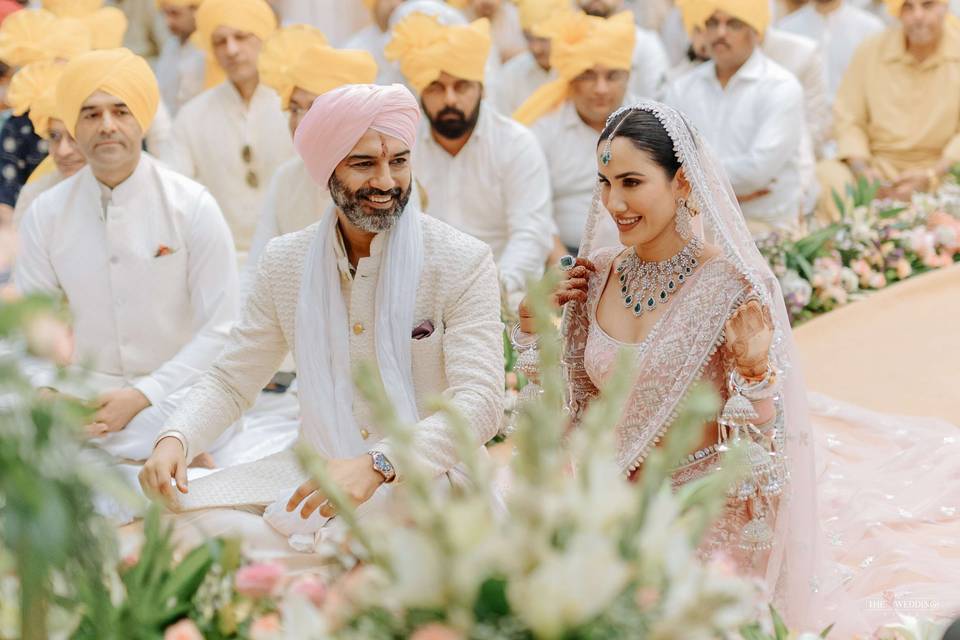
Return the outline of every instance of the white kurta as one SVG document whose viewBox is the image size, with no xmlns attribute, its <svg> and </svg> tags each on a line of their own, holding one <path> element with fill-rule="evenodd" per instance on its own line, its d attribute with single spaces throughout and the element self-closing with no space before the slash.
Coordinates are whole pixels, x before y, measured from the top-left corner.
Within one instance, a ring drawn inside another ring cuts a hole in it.
<svg viewBox="0 0 960 640">
<path fill-rule="evenodd" d="M 499 112 L 509 117 L 540 87 L 556 78 L 556 72 L 544 70 L 529 51 L 525 51 L 511 59 L 502 66 L 497 79 L 497 102 L 496 106 Z"/>
<path fill-rule="evenodd" d="M 629 91 L 637 97 L 659 99 L 663 94 L 667 74 L 670 68 L 670 63 L 665 49 L 658 33 L 637 26 L 636 41 L 629 84 Z"/>
<path fill-rule="evenodd" d="M 452 156 L 433 139 L 425 118 L 414 153 L 413 172 L 426 193 L 428 204 L 427 213 L 486 243 L 492 250 L 511 303 L 525 290 L 527 278 L 540 276 L 551 247 L 551 212 L 550 179 L 546 161 L 534 135 L 519 123 L 497 113 L 482 102 L 479 120 L 469 140 L 456 156 Z"/>
<path fill-rule="evenodd" d="M 268 188 L 263 207 L 250 250 L 247 262 L 242 271 L 241 284 L 241 291 L 245 293 L 249 291 L 256 273 L 257 264 L 266 246 L 274 237 L 300 230 L 318 221 L 332 203 L 329 192 L 313 182 L 300 156 L 295 156 L 282 165 L 275 173 Z"/>
<path fill-rule="evenodd" d="M 190 42 L 182 43 L 178 37 L 172 36 L 165 41 L 156 64 L 156 74 L 163 102 L 174 117 L 184 104 L 204 90 L 205 70 L 205 54 Z"/>
<path fill-rule="evenodd" d="M 348 39 L 343 48 L 368 51 L 374 58 L 378 67 L 377 84 L 388 84 L 393 80 L 392 63 L 385 57 L 385 48 L 390 40 L 390 33 L 381 31 L 378 25 L 371 24 L 356 33 Z"/>
<path fill-rule="evenodd" d="M 568 100 L 560 107 L 536 121 L 532 128 L 546 156 L 552 185 L 554 218 L 557 232 L 564 245 L 574 249 L 579 246 L 597 182 L 596 148 L 600 133 L 583 122 L 572 101 Z M 619 242 L 618 230 L 606 216 L 599 230 L 596 246 L 610 246 Z M 637 98 L 627 95 L 623 104 L 637 103 Z"/>
<path fill-rule="evenodd" d="M 712 145 L 726 171 L 736 195 L 745 196 L 765 189 L 771 192 L 742 205 L 743 212 L 753 232 L 763 234 L 773 229 L 790 229 L 796 224 L 801 206 L 802 194 L 798 155 L 804 129 L 803 89 L 792 73 L 769 60 L 758 48 L 723 88 L 718 81 L 714 62 L 707 62 L 680 78 L 669 87 L 666 102 L 686 114 Z"/>
<path fill-rule="evenodd" d="M 92 373 L 88 382 L 94 393 L 130 386 L 140 390 L 153 405 L 135 418 L 126 429 L 98 440 L 113 454 L 130 459 L 146 459 L 164 418 L 173 411 L 170 400 L 201 376 L 219 354 L 238 311 L 238 288 L 235 255 L 227 226 L 212 195 L 200 185 L 168 169 L 145 153 L 131 176 L 111 191 L 97 181 L 89 166 L 37 197 L 22 220 L 15 282 L 21 293 L 46 292 L 64 296 L 69 303 L 76 344 L 74 363 L 89 365 Z"/>
<path fill-rule="evenodd" d="M 882 20 L 869 12 L 846 3 L 841 4 L 835 11 L 825 15 L 818 12 L 811 2 L 795 12 L 784 17 L 777 25 L 778 29 L 807 37 L 819 42 L 826 61 L 829 102 L 832 103 L 844 73 L 857 47 L 868 37 L 883 30 L 885 26 Z"/>
<path fill-rule="evenodd" d="M 216 199 L 232 232 L 239 259 L 244 260 L 249 249 L 269 182 L 277 168 L 295 155 L 287 120 L 281 109 L 278 95 L 264 85 L 259 84 L 248 105 L 244 102 L 232 83 L 226 81 L 202 93 L 181 108 L 174 123 L 175 154 L 170 163 L 178 170 L 207 187 Z M 250 147 L 250 163 L 245 162 L 242 151 L 246 145 Z M 251 171 L 256 177 L 256 185 L 249 184 L 246 177 Z"/>
<path fill-rule="evenodd" d="M 20 222 L 32 203 L 39 195 L 63 181 L 66 177 L 57 169 L 55 169 L 33 180 L 29 180 L 22 188 L 18 196 L 14 212 L 14 223 L 15 227 L 19 227 Z"/>
</svg>

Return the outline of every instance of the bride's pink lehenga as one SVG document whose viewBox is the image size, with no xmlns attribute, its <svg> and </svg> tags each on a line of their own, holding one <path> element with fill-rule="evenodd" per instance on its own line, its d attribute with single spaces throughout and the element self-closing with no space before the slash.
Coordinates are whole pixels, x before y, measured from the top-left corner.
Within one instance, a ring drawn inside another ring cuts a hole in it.
<svg viewBox="0 0 960 640">
<path fill-rule="evenodd" d="M 779 284 L 753 242 L 724 171 L 704 140 L 679 112 L 653 101 L 628 107 L 653 112 L 669 134 L 691 190 L 689 201 L 697 214 L 694 232 L 701 240 L 719 249 L 721 254 L 702 263 L 672 295 L 663 314 L 642 344 L 625 345 L 609 337 L 596 322 L 595 309 L 620 248 L 592 249 L 597 221 L 606 213 L 595 196 L 579 254 L 593 258 L 598 270 L 590 277 L 587 303 L 568 303 L 563 323 L 564 361 L 569 388 L 568 405 L 575 424 L 612 371 L 614 359 L 622 348 L 632 350 L 637 376 L 631 397 L 617 429 L 618 463 L 629 476 L 670 428 L 681 401 L 694 383 L 706 380 L 726 398 L 730 365 L 722 348 L 725 323 L 746 299 L 758 299 L 771 313 L 775 334 L 768 358 L 777 375 L 774 420 L 763 426 L 772 457 L 783 465 L 783 476 L 764 477 L 755 494 L 767 508 L 759 517 L 754 503 L 731 497 L 725 514 L 704 539 L 699 552 L 708 556 L 720 551 L 736 561 L 742 572 L 764 580 L 772 601 L 793 629 L 812 632 L 835 622 L 832 638 L 868 637 L 883 624 L 898 621 L 897 613 L 926 618 L 951 618 L 960 612 L 960 429 L 944 422 L 879 415 L 817 395 L 807 397 Z M 708 447 L 674 469 L 673 482 L 678 486 L 714 470 L 718 454 Z M 759 518 L 769 534 L 767 544 L 751 544 L 759 538 L 744 533 Z"/>
</svg>

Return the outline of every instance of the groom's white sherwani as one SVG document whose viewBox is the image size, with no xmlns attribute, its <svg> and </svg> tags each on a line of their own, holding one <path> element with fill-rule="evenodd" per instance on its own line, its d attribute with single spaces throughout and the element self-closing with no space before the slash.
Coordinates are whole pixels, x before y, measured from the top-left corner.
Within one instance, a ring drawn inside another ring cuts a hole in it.
<svg viewBox="0 0 960 640">
<path fill-rule="evenodd" d="M 430 412 L 428 401 L 442 393 L 467 420 L 479 448 L 496 433 L 501 421 L 504 377 L 498 277 L 489 247 L 433 218 L 421 215 L 423 242 L 423 264 L 417 291 L 414 326 L 410 326 L 413 379 L 420 420 L 414 428 L 413 457 L 438 477 L 458 464 L 454 435 L 443 416 Z M 313 226 L 272 240 L 263 253 L 253 288 L 225 351 L 168 424 L 169 431 L 182 436 L 190 454 L 204 449 L 250 405 L 289 351 L 297 361 L 295 323 L 304 265 L 318 225 Z M 265 506 L 307 479 L 289 450 L 246 465 L 234 466 L 191 483 L 188 495 L 177 495 L 181 511 L 218 507 Z M 385 233 L 374 238 L 370 256 L 360 260 L 353 275 L 341 244 L 337 243 L 337 262 L 349 326 L 351 364 L 376 363 L 374 332 L 377 283 L 383 262 Z M 390 453 L 391 442 L 383 439 L 367 402 L 356 392 L 352 409 L 363 438 L 392 459 L 401 482 L 406 471 Z M 432 325 L 433 333 L 421 339 L 412 338 L 414 328 Z M 300 395 L 311 393 L 301 385 Z M 345 370 L 335 375 L 352 376 Z"/>
</svg>

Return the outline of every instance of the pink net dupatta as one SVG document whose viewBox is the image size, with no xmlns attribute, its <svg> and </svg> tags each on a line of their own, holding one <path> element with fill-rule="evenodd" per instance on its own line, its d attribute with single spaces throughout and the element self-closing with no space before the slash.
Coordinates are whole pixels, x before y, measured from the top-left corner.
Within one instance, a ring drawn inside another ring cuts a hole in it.
<svg viewBox="0 0 960 640">
<path fill-rule="evenodd" d="M 770 309 L 776 331 L 770 359 L 780 373 L 785 449 L 790 480 L 781 498 L 775 525 L 773 547 L 766 562 L 765 581 L 774 604 L 792 628 L 810 630 L 823 622 L 817 619 L 820 557 L 812 439 L 804 382 L 799 370 L 790 325 L 778 281 L 756 248 L 726 174 L 709 146 L 681 113 L 661 103 L 644 101 L 613 113 L 611 120 L 627 110 L 644 110 L 656 115 L 673 141 L 675 153 L 692 188 L 689 205 L 697 212 L 695 232 L 703 241 L 719 248 L 734 272 L 729 280 L 743 282 Z M 634 418 L 621 424 L 618 459 L 625 473 L 640 461 L 675 418 L 675 411 L 722 338 L 723 325 L 742 290 L 735 286 L 706 299 L 713 308 L 703 310 L 707 319 L 692 328 L 685 322 L 664 322 L 639 352 L 637 365 L 638 379 L 625 414 Z M 569 388 L 569 406 L 575 422 L 591 398 L 598 393 L 586 373 L 583 362 L 590 317 L 584 304 L 570 303 L 565 310 L 563 322 L 564 362 Z M 591 255 L 599 221 L 607 214 L 600 201 L 598 187 L 589 213 L 579 255 Z"/>
</svg>

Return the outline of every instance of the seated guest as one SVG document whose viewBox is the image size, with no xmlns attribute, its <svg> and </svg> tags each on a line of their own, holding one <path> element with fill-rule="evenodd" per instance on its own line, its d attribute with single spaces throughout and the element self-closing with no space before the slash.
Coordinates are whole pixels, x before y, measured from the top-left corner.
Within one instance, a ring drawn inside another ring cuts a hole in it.
<svg viewBox="0 0 960 640">
<path fill-rule="evenodd" d="M 669 89 L 665 101 L 686 114 L 714 148 L 726 171 L 752 233 L 763 236 L 773 231 L 791 231 L 798 224 L 803 198 L 798 157 L 805 129 L 803 89 L 793 74 L 770 60 L 760 49 L 760 40 L 769 23 L 769 7 L 766 0 L 733 1 L 729 0 L 706 0 L 704 13 L 706 17 L 704 27 L 712 59 L 676 80 Z"/>
<path fill-rule="evenodd" d="M 556 19 L 571 10 L 569 0 L 520 0 L 518 7 L 520 20 L 527 46 L 525 50 L 512 58 L 502 66 L 497 78 L 497 107 L 500 112 L 507 115 L 512 114 L 536 89 L 557 77 L 550 65 L 550 38 L 536 33 L 537 28 L 552 19 Z"/>
<path fill-rule="evenodd" d="M 635 47 L 632 60 L 629 91 L 639 98 L 648 98 L 659 99 L 663 92 L 670 63 L 665 49 L 657 32 L 636 26 Z M 578 6 L 589 15 L 608 19 L 625 11 L 625 0 L 577 0 Z"/>
<path fill-rule="evenodd" d="M 156 72 L 161 91 L 162 99 L 168 111 L 175 116 L 181 106 L 204 90 L 205 74 L 205 55 L 190 39 L 196 29 L 196 11 L 202 0 L 157 0 L 158 7 L 163 15 L 166 26 L 171 35 L 164 43 L 156 64 Z"/>
<path fill-rule="evenodd" d="M 27 113 L 33 125 L 34 131 L 47 143 L 48 159 L 44 162 L 52 162 L 53 166 L 39 175 L 27 181 L 19 193 L 14 214 L 14 223 L 18 224 L 23 215 L 38 195 L 79 171 L 87 162 L 61 119 L 56 117 L 56 87 L 66 63 L 54 61 L 43 61 L 31 64 L 19 70 L 12 79 L 7 97 L 15 114 Z"/>
<path fill-rule="evenodd" d="M 876 16 L 846 0 L 812 0 L 798 10 L 782 18 L 777 24 L 777 29 L 808 37 L 819 42 L 826 61 L 829 103 L 833 103 L 841 80 L 856 50 L 864 40 L 884 29 L 884 23 Z"/>
<path fill-rule="evenodd" d="M 859 176 L 882 184 L 880 196 L 908 200 L 913 193 L 934 190 L 951 167 L 960 160 L 960 30 L 947 20 L 947 2 L 916 0 L 889 0 L 889 10 L 899 20 L 898 24 L 866 40 L 854 55 L 839 88 L 834 109 L 838 161 L 822 163 L 819 168 L 824 191 L 829 194 L 835 191 L 843 197 L 846 186 Z M 833 206 L 827 197 L 822 205 L 823 210 Z"/>
<path fill-rule="evenodd" d="M 187 482 L 186 462 L 237 418 L 288 353 L 294 351 L 301 394 L 300 440 L 325 459 L 329 476 L 360 508 L 360 515 L 388 506 L 391 484 L 412 473 L 410 463 L 447 489 L 463 475 L 458 468 L 462 434 L 452 427 L 445 412 L 432 409 L 431 400 L 442 394 L 463 419 L 473 445 L 480 450 L 502 422 L 503 364 L 502 328 L 496 270 L 488 246 L 421 212 L 414 188 L 413 152 L 420 112 L 416 99 L 404 86 L 350 85 L 320 95 L 297 128 L 294 143 L 316 185 L 328 187 L 336 209 L 314 226 L 273 240 L 264 251 L 253 290 L 226 349 L 179 411 L 171 417 L 140 477 L 144 490 L 166 497 L 180 513 L 174 519 L 178 543 L 185 547 L 205 536 L 242 536 L 251 554 L 300 566 L 323 561 L 314 552 L 335 520 L 335 509 L 303 471 L 293 450 Z M 377 421 L 374 409 L 352 382 L 359 363 L 373 363 L 398 419 L 411 426 L 404 456 L 395 455 L 397 444 Z"/>
<path fill-rule="evenodd" d="M 367 84 L 375 82 L 377 67 L 372 55 L 365 51 L 338 50 L 330 47 L 320 31 L 304 24 L 279 29 L 265 41 L 258 63 L 261 82 L 279 93 L 283 110 L 289 113 L 289 126 L 291 141 L 299 123 L 319 95 L 346 84 Z M 257 263 L 265 247 L 274 237 L 300 230 L 316 222 L 326 213 L 332 202 L 326 190 L 311 181 L 302 158 L 296 155 L 278 168 L 271 180 L 251 247 L 250 254 L 242 275 L 242 291 L 248 291 L 256 273 Z"/>
<path fill-rule="evenodd" d="M 76 343 L 75 364 L 90 366 L 89 383 L 97 410 L 88 429 L 92 442 L 120 459 L 146 460 L 162 425 L 199 376 L 219 353 L 238 310 L 235 257 L 228 229 L 213 197 L 200 185 L 168 169 L 141 151 L 143 139 L 159 104 L 159 88 L 147 63 L 124 48 L 84 53 L 66 65 L 56 88 L 56 111 L 89 163 L 74 175 L 38 196 L 22 218 L 15 282 L 21 293 L 50 293 L 65 298 L 73 318 Z M 229 435 L 193 453 L 214 452 Z M 84 391 L 62 386 L 59 391 L 81 395 Z M 61 386 L 57 380 L 37 380 L 38 384 Z"/>
<path fill-rule="evenodd" d="M 276 18 L 267 0 L 206 0 L 197 11 L 197 42 L 206 49 L 208 70 L 225 73 L 227 79 L 201 94 L 182 107 L 174 123 L 175 153 L 171 163 L 175 168 L 206 186 L 217 200 L 231 229 L 239 259 L 245 261 L 270 179 L 279 166 L 293 156 L 293 149 L 277 93 L 259 83 L 257 60 L 263 40 L 276 30 Z"/>
<path fill-rule="evenodd" d="M 554 218 L 558 237 L 552 257 L 557 258 L 567 252 L 575 252 L 579 245 L 596 186 L 596 142 L 609 116 L 623 104 L 636 100 L 627 94 L 636 32 L 632 14 L 625 12 L 608 19 L 572 13 L 551 27 L 555 36 L 551 45 L 551 63 L 559 78 L 542 86 L 513 114 L 517 120 L 530 126 L 536 136 L 547 159 L 552 187 Z M 599 243 L 611 244 L 618 241 L 618 232 L 611 220 L 604 218 Z"/>
<path fill-rule="evenodd" d="M 469 25 L 442 26 L 436 18 L 415 13 L 396 25 L 393 39 L 387 48 L 387 57 L 398 61 L 408 83 L 418 92 L 427 121 L 422 124 L 414 161 L 428 203 L 426 212 L 491 246 L 511 308 L 522 299 L 528 279 L 539 277 L 552 244 L 550 181 L 546 161 L 534 135 L 520 124 L 494 111 L 484 100 L 484 68 L 491 44 L 488 21 L 484 18 Z"/>
</svg>

